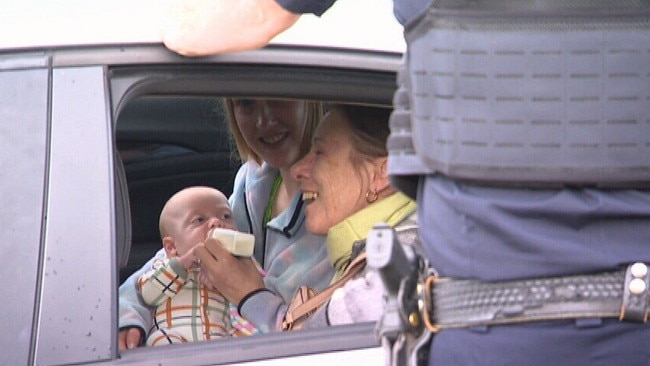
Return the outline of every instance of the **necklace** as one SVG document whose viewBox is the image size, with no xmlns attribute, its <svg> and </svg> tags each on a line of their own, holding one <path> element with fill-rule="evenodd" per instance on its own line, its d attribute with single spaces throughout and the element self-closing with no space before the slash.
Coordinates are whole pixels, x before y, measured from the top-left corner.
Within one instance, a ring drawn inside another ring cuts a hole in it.
<svg viewBox="0 0 650 366">
<path fill-rule="evenodd" d="M 266 207 L 264 215 L 264 229 L 271 219 L 272 218 L 273 206 L 275 202 L 277 194 L 279 187 L 282 182 L 282 177 L 279 173 L 274 182 L 270 194 L 269 201 Z"/>
</svg>

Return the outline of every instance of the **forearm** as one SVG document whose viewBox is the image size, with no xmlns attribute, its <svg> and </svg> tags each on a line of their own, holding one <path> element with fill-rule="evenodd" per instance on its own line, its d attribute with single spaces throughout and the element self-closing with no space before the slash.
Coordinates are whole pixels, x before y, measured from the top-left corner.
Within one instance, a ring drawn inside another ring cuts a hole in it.
<svg viewBox="0 0 650 366">
<path fill-rule="evenodd" d="M 137 282 L 140 275 L 136 272 L 127 279 L 119 288 L 119 329 L 129 328 L 133 327 L 140 328 L 146 334 L 152 324 L 153 309 L 146 304 L 141 298 L 137 289 Z"/>
<path fill-rule="evenodd" d="M 183 55 L 190 56 L 198 56 L 253 49 L 264 46 L 274 37 L 291 26 L 298 20 L 299 16 L 284 9 L 273 0 L 169 0 L 166 4 L 167 8 L 163 15 L 162 32 L 162 40 L 168 48 Z"/>
<path fill-rule="evenodd" d="M 272 332 L 281 330 L 281 323 L 287 307 L 282 297 L 270 291 L 261 291 L 248 298 L 239 306 L 240 314 L 264 333 Z"/>
</svg>

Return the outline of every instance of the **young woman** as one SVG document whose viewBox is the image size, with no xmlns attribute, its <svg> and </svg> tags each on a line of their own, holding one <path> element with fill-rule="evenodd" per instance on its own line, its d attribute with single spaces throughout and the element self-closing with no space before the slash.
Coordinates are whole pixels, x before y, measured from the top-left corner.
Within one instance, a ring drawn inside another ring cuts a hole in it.
<svg viewBox="0 0 650 366">
<path fill-rule="evenodd" d="M 319 290 L 327 286 L 333 274 L 323 242 L 324 237 L 308 233 L 304 226 L 303 205 L 297 183 L 289 171 L 290 167 L 308 151 L 313 132 L 322 115 L 322 107 L 320 103 L 304 101 L 257 99 L 226 99 L 226 103 L 231 131 L 243 164 L 237 173 L 233 193 L 229 199 L 237 222 L 238 230 L 253 233 L 256 238 L 256 256 L 267 273 L 262 283 L 258 273 L 259 285 L 267 287 L 288 301 L 299 286 L 307 283 Z M 119 349 L 138 347 L 151 327 L 151 309 L 143 304 L 137 295 L 136 280 L 151 264 L 147 263 L 144 267 L 126 280 L 119 288 Z"/>
</svg>

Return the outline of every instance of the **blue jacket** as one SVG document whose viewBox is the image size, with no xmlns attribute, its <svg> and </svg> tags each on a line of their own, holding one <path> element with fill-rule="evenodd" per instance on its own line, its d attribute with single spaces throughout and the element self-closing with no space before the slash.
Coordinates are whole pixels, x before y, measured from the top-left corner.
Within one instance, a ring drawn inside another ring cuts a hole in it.
<svg viewBox="0 0 650 366">
<path fill-rule="evenodd" d="M 261 261 L 266 274 L 264 281 L 269 292 L 262 292 L 246 300 L 246 310 L 241 313 L 264 333 L 275 329 L 277 314 L 281 312 L 282 306 L 289 302 L 299 286 L 307 285 L 319 290 L 326 288 L 335 272 L 328 259 L 324 236 L 310 234 L 303 223 L 305 219 L 301 194 L 296 194 L 287 210 L 271 220 L 268 224 L 265 234 L 263 227 L 263 215 L 269 199 L 271 186 L 279 173 L 278 170 L 266 164 L 258 165 L 254 162 L 248 162 L 240 168 L 236 177 L 234 190 L 230 200 L 239 230 L 252 232 L 256 238 L 256 257 Z"/>
</svg>

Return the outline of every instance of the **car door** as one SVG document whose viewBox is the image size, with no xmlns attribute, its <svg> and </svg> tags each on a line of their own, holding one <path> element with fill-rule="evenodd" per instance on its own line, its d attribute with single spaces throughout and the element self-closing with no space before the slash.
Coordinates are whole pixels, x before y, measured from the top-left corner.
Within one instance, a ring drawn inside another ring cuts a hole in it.
<svg viewBox="0 0 650 366">
<path fill-rule="evenodd" d="M 46 58 L 38 53 L 18 56 L 0 56 L 0 147 L 0 215 L 0 235 L 2 239 L 3 263 L 0 267 L 0 277 L 7 279 L 3 297 L 4 301 L 2 320 L 5 330 L 0 336 L 0 347 L 6 351 L 0 356 L 1 364 L 23 365 L 28 363 L 33 327 L 35 322 L 34 305 L 38 284 L 40 244 L 43 233 L 44 201 L 47 160 L 48 104 L 48 93 L 49 77 Z"/>
<path fill-rule="evenodd" d="M 159 45 L 122 46 L 54 48 L 47 51 L 14 52 L 0 58 L 0 130 L 2 178 L 2 226 L 4 257 L 13 265 L 0 267 L 0 273 L 11 280 L 6 312 L 1 318 L 11 331 L 0 336 L 3 349 L 11 349 L 0 356 L 0 363 L 16 365 L 119 364 L 125 365 L 180 364 L 188 365 L 257 363 L 270 365 L 316 362 L 375 364 L 383 361 L 383 351 L 379 346 L 372 323 L 155 348 L 140 348 L 119 353 L 117 349 L 118 287 L 122 276 L 142 264 L 147 254 L 131 256 L 132 263 L 125 268 L 127 255 L 151 238 L 151 224 L 147 240 L 138 235 L 142 222 L 155 222 L 159 213 L 153 204 L 180 185 L 195 184 L 195 179 L 212 182 L 227 190 L 236 167 L 229 158 L 223 128 L 211 135 L 197 126 L 202 124 L 200 109 L 204 101 L 234 96 L 311 99 L 389 105 L 395 88 L 395 73 L 401 55 L 340 50 L 274 47 L 247 53 L 190 60 L 171 53 Z M 175 152 L 162 160 L 139 166 L 121 154 L 143 145 L 171 146 Z M 218 153 L 221 159 L 208 159 L 196 166 L 187 163 L 186 149 L 197 155 Z M 192 119 L 192 123 L 173 121 L 180 116 Z M 182 106 L 175 117 L 169 108 Z M 219 149 L 208 146 L 214 137 Z M 156 107 L 146 104 L 156 99 Z"/>
<path fill-rule="evenodd" d="M 112 334 L 99 330 L 112 322 L 115 297 L 114 290 L 117 282 L 116 251 L 117 229 L 114 200 L 113 147 L 112 128 L 104 66 L 100 65 L 52 67 L 51 122 L 49 134 L 49 151 L 45 212 L 46 216 L 41 258 L 40 286 L 35 307 L 38 315 L 35 338 L 34 363 L 52 365 L 88 361 L 91 357 L 98 360 L 111 358 L 113 354 L 112 345 L 117 343 Z"/>
</svg>

